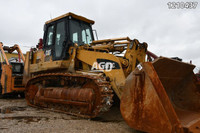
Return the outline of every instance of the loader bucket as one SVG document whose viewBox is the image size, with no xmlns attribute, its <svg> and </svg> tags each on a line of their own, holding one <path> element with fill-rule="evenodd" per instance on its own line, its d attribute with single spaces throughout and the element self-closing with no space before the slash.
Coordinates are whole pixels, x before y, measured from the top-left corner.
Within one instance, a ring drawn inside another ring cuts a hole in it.
<svg viewBox="0 0 200 133">
<path fill-rule="evenodd" d="M 161 57 L 152 62 L 148 62 L 142 63 L 140 67 L 138 67 L 127 77 L 126 82 L 123 93 L 121 99 L 121 103 L 120 108 L 122 116 L 129 126 L 137 130 L 138 130 L 150 133 L 200 133 L 200 84 L 193 72 L 195 66 L 190 64 L 185 63 L 167 58 Z"/>
</svg>

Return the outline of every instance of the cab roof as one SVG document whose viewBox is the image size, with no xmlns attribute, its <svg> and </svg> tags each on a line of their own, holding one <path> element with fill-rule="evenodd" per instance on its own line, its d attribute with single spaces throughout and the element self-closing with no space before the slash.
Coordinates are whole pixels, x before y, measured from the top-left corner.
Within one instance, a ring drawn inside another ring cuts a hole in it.
<svg viewBox="0 0 200 133">
<path fill-rule="evenodd" d="M 73 13 L 69 12 L 70 13 L 67 13 L 58 17 L 55 18 L 48 21 L 47 20 L 45 24 L 47 24 L 55 21 L 63 18 L 66 17 L 70 16 L 76 19 L 81 20 L 88 23 L 93 24 L 96 22 L 94 21 L 81 16 L 77 15 Z"/>
</svg>

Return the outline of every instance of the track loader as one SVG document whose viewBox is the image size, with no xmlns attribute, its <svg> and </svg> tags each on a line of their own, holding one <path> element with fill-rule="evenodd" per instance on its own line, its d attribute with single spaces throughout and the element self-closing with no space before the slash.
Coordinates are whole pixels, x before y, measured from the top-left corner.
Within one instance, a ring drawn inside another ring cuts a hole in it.
<svg viewBox="0 0 200 133">
<path fill-rule="evenodd" d="M 162 57 L 158 58 L 150 52 L 147 49 L 147 43 L 141 43 L 136 39 L 131 40 L 129 37 L 100 40 L 94 40 L 92 29 L 93 21 L 81 16 L 76 15 L 72 13 L 68 13 L 61 16 L 45 22 L 43 42 L 41 41 L 38 46 L 27 53 L 24 69 L 24 74 L 23 81 L 26 86 L 26 99 L 29 106 L 39 107 L 61 112 L 85 118 L 93 118 L 104 112 L 109 110 L 113 103 L 113 95 L 116 94 L 121 101 L 120 109 L 123 117 L 129 126 L 135 129 L 142 131 L 156 133 L 164 132 L 169 133 L 173 132 L 180 133 L 199 132 L 200 122 L 200 108 L 199 83 L 193 73 L 193 65 L 167 58 Z M 151 58 L 157 58 L 153 62 L 149 62 Z M 148 55 L 149 60 L 146 60 L 146 55 Z"/>
<path fill-rule="evenodd" d="M 2 96 L 6 96 L 15 94 L 19 94 L 22 96 L 24 96 L 24 92 L 25 88 L 23 84 L 22 86 L 24 64 L 25 60 L 23 53 L 22 54 L 21 50 L 18 45 L 15 45 L 11 47 L 7 46 L 3 46 L 3 43 L 0 42 L 0 58 L 1 62 L 0 67 L 1 70 L 0 71 L 1 78 L 0 83 L 0 95 Z M 18 55 L 18 57 L 13 57 L 15 56 L 11 54 L 15 51 L 17 51 Z M 9 60 L 7 56 L 9 56 L 11 57 Z M 7 53 L 7 54 L 5 53 L 6 51 Z"/>
</svg>

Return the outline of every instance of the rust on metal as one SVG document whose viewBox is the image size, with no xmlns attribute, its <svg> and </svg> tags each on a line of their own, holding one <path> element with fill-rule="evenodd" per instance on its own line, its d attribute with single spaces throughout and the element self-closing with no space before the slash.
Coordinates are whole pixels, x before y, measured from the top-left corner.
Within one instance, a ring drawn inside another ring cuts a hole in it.
<svg viewBox="0 0 200 133">
<path fill-rule="evenodd" d="M 142 69 L 137 68 L 127 77 L 126 84 L 124 88 L 124 92 L 121 99 L 121 103 L 120 107 L 122 115 L 124 119 L 130 127 L 142 131 L 156 133 L 167 133 L 171 132 L 182 133 L 200 133 L 200 92 L 199 94 L 200 88 L 197 79 L 193 72 L 194 67 L 193 65 L 162 57 L 157 59 L 152 62 L 148 62 L 142 63 Z"/>
<path fill-rule="evenodd" d="M 38 75 L 29 80 L 26 87 L 26 98 L 29 105 L 52 109 L 56 111 L 63 112 L 69 114 L 86 118 L 92 118 L 98 116 L 102 112 L 107 111 L 111 106 L 113 96 L 111 87 L 108 81 L 105 81 L 102 77 L 86 75 L 79 74 L 59 73 L 50 73 L 48 74 L 44 74 Z"/>
</svg>

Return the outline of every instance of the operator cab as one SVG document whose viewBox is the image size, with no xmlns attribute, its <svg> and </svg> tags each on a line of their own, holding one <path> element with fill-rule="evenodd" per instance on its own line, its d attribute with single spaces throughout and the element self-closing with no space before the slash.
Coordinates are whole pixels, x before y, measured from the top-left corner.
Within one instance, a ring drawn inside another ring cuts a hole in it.
<svg viewBox="0 0 200 133">
<path fill-rule="evenodd" d="M 68 54 L 69 47 L 74 45 L 74 43 L 76 43 L 80 46 L 86 44 L 90 45 L 94 39 L 93 33 L 92 30 L 92 24 L 94 24 L 94 21 L 88 19 L 81 16 L 76 15 L 72 13 L 68 13 L 66 14 L 46 22 L 44 28 L 44 35 L 43 39 L 44 43 L 43 42 L 44 47 L 43 48 L 46 56 L 51 55 L 53 60 L 59 60 L 68 59 L 69 57 L 69 52 Z"/>
<path fill-rule="evenodd" d="M 24 63 L 23 62 L 19 62 L 18 60 L 19 59 L 14 57 L 12 58 L 11 58 L 8 60 L 10 65 L 12 66 L 12 75 L 23 75 L 24 65 Z"/>
<path fill-rule="evenodd" d="M 23 63 L 15 62 L 11 62 L 12 68 L 12 74 L 15 75 L 22 75 L 23 74 L 24 64 Z"/>
</svg>

